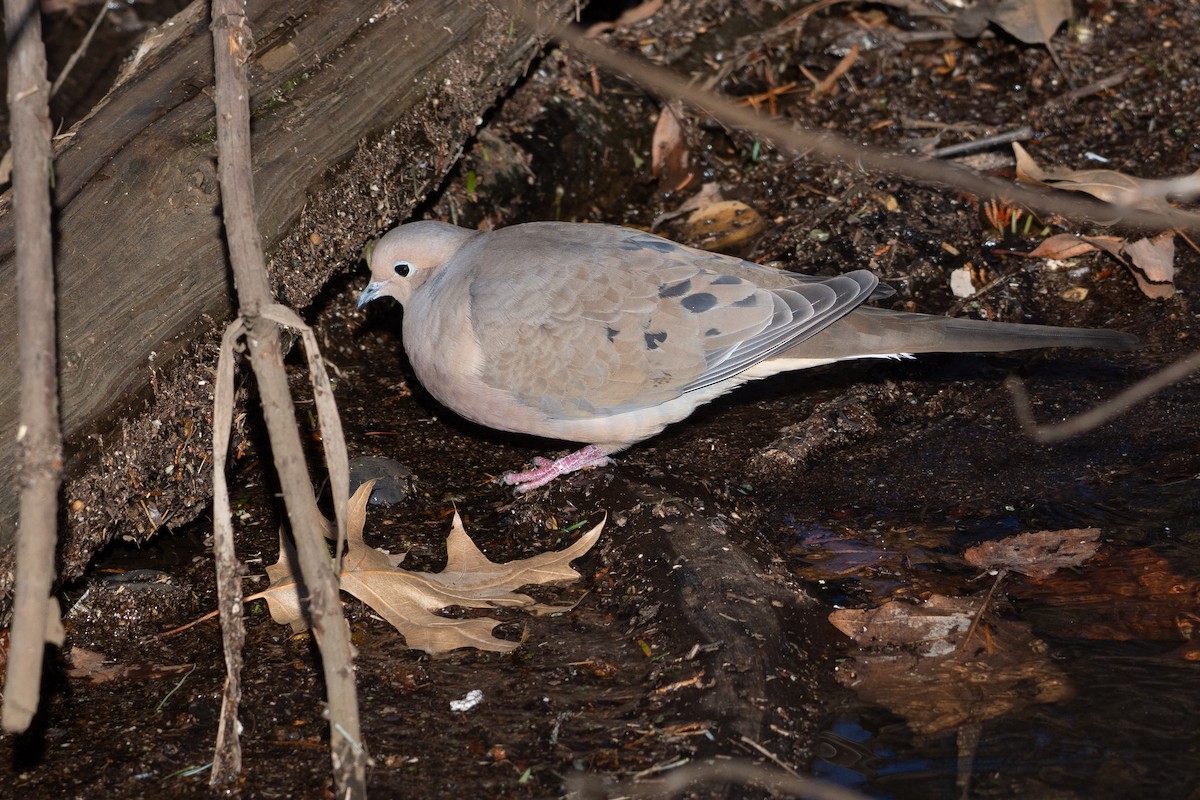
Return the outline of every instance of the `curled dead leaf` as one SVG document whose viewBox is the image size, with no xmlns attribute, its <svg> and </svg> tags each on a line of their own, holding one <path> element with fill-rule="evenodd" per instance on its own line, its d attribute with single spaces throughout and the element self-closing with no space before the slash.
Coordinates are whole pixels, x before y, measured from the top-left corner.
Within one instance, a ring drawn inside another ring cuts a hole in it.
<svg viewBox="0 0 1200 800">
<path fill-rule="evenodd" d="M 1085 240 L 1072 233 L 1061 233 L 1049 237 L 1040 242 L 1036 248 L 1028 253 L 1028 257 L 1051 259 L 1064 259 L 1075 258 L 1096 251 L 1099 247 L 1090 240 Z M 1118 237 L 1109 237 L 1117 244 L 1124 242 Z"/>
<path fill-rule="evenodd" d="M 681 180 L 688 175 L 690 155 L 677 112 L 671 105 L 667 103 L 661 111 L 652 137 L 651 160 L 651 172 L 653 176 L 671 184 Z"/>
<path fill-rule="evenodd" d="M 1071 0 L 1000 0 L 990 4 L 989 19 L 1008 33 L 1026 44 L 1038 44 L 1049 46 L 1050 40 L 1061 25 L 1070 19 L 1072 12 Z"/>
<path fill-rule="evenodd" d="M 1175 255 L 1174 232 L 1168 231 L 1151 239 L 1143 238 L 1126 245 L 1125 252 L 1133 263 L 1134 267 L 1131 271 L 1142 292 L 1149 297 L 1157 299 L 1165 299 L 1175 296 L 1175 287 L 1173 281 L 1175 273 L 1174 259 Z"/>
<path fill-rule="evenodd" d="M 1103 251 L 1114 257 L 1129 269 L 1142 292 L 1147 296 L 1156 299 L 1166 299 L 1174 296 L 1175 255 L 1174 232 L 1168 231 L 1149 239 L 1144 238 L 1133 242 L 1114 236 L 1085 236 L 1069 233 L 1053 235 L 1042 242 L 1027 256 L 1050 259 L 1062 259 L 1075 257 L 1099 250 Z M 1068 301 L 1074 298 L 1064 296 Z"/>
<path fill-rule="evenodd" d="M 1118 206 L 1156 211 L 1174 210 L 1168 199 L 1177 192 L 1179 184 L 1177 179 L 1160 180 L 1139 178 L 1114 170 L 1099 169 L 1091 170 L 1076 170 L 1068 168 L 1044 168 L 1038 165 L 1031 155 L 1018 143 L 1013 143 L 1017 176 L 1019 180 L 1061 190 L 1082 192 Z"/>
</svg>

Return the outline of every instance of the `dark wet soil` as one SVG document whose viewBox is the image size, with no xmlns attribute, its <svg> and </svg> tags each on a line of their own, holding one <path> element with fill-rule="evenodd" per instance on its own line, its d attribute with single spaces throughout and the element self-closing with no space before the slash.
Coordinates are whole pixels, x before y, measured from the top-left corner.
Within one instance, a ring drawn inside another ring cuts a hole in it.
<svg viewBox="0 0 1200 800">
<path fill-rule="evenodd" d="M 741 254 L 813 273 L 870 267 L 897 289 L 895 308 L 1134 331 L 1147 346 L 1133 354 L 1062 351 L 1016 356 L 946 356 L 830 367 L 747 386 L 617 460 L 517 499 L 493 479 L 562 445 L 511 439 L 464 422 L 426 396 L 404 362 L 398 310 L 353 308 L 361 273 L 333 284 L 311 312 L 332 370 L 351 454 L 396 457 L 414 471 L 414 490 L 403 503 L 369 511 L 368 543 L 409 554 L 406 567 L 440 570 L 453 508 L 491 560 L 507 560 L 565 546 L 572 524 L 609 520 L 597 550 L 575 563 L 585 580 L 547 596 L 581 601 L 568 615 L 540 618 L 496 610 L 522 646 L 509 655 L 463 652 L 435 660 L 414 651 L 363 603 L 348 599 L 373 796 L 556 797 L 580 775 L 603 780 L 665 774 L 691 760 L 765 757 L 883 797 L 1189 797 L 1197 783 L 1197 652 L 1190 641 L 1200 578 L 1200 435 L 1194 378 L 1168 389 L 1104 427 L 1054 447 L 1022 436 L 1003 379 L 1024 378 L 1042 421 L 1081 412 L 1195 347 L 1198 254 L 1180 240 L 1176 297 L 1148 300 L 1122 266 L 1094 254 L 1063 270 L 1006 254 L 1032 245 L 994 230 L 974 198 L 786 153 L 685 110 L 681 121 L 691 165 L 665 183 L 650 176 L 650 149 L 659 100 L 554 48 L 498 108 L 426 215 L 481 226 L 554 218 L 650 225 L 710 182 L 756 211 L 767 224 Z M 757 4 L 669 3 L 648 22 L 607 35 L 614 44 L 717 82 L 731 96 L 760 96 L 795 80 L 797 89 L 775 95 L 778 114 L 892 148 L 933 133 L 923 123 L 968 123 L 988 130 L 945 130 L 940 145 L 1030 124 L 1042 163 L 1087 169 L 1088 150 L 1111 160 L 1105 166 L 1148 178 L 1182 174 L 1200 167 L 1200 10 L 1185 2 L 1076 4 L 1077 22 L 1054 38 L 1070 82 L 1042 49 L 1000 35 L 974 40 L 905 38 L 932 25 L 883 6 L 845 4 L 802 18 Z M 143 549 L 108 553 L 85 584 L 64 589 L 69 644 L 51 672 L 38 729 L 7 744 L 0 775 L 24 797 L 210 795 L 206 779 L 224 675 L 215 621 L 163 640 L 147 638 L 216 607 L 204 530 L 189 528 Z M 825 619 L 830 610 L 939 595 L 983 596 L 992 580 L 962 558 L 967 546 L 1018 532 L 1099 526 L 1105 569 L 1077 567 L 1074 584 L 1008 579 L 995 594 L 996 615 L 1032 623 L 1040 649 L 1066 675 L 1071 699 L 977 718 L 973 746 L 961 727 L 917 736 L 906 719 L 836 684 L 833 668 L 855 654 Z M 323 797 L 332 794 L 319 667 L 312 638 L 273 623 L 261 601 L 249 606 L 243 715 L 245 776 L 234 792 L 249 797 Z M 254 439 L 239 459 L 234 496 L 247 593 L 264 588 L 263 568 L 277 559 L 277 508 Z M 823 77 L 843 56 L 855 41 L 862 52 L 833 94 L 811 99 L 802 68 Z M 949 292 L 950 271 L 968 265 L 988 291 L 964 302 Z M 1064 104 L 1059 97 L 1123 69 L 1127 80 Z M 763 797 L 764 789 L 705 784 L 694 796 Z M 125 673 L 68 673 L 88 650 Z M 485 698 L 465 713 L 449 707 L 475 689 Z M 1093 231 L 1088 225 L 1046 220 L 1052 229 Z M 1136 582 L 1151 571 L 1172 589 Z M 686 240 L 678 219 L 660 230 Z M 1012 169 L 1003 146 L 995 170 Z"/>
</svg>

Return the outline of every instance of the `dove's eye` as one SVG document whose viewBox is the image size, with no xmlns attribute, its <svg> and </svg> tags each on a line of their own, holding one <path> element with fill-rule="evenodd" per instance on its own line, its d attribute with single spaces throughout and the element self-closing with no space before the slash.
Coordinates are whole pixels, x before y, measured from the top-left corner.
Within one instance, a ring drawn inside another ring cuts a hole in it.
<svg viewBox="0 0 1200 800">
<path fill-rule="evenodd" d="M 398 262 L 392 266 L 394 273 L 397 277 L 406 278 L 411 274 L 412 270 L 411 264 L 407 262 Z"/>
</svg>

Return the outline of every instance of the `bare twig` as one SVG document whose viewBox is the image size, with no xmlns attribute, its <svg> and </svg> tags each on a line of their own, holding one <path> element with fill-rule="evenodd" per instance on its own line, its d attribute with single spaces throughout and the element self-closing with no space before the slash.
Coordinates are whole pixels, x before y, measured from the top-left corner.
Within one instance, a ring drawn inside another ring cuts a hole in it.
<svg viewBox="0 0 1200 800">
<path fill-rule="evenodd" d="M 241 673 L 245 635 L 241 589 L 242 567 L 236 555 L 225 469 L 233 412 L 234 347 L 245 331 L 245 321 L 240 317 L 224 332 L 214 388 L 213 436 L 213 545 L 219 610 L 226 670 L 211 779 L 212 785 L 227 785 L 236 781 L 241 772 L 240 727 L 238 713 L 241 697 Z"/>
<path fill-rule="evenodd" d="M 999 133 L 977 139 L 935 149 L 929 154 L 935 158 L 949 158 L 958 157 L 988 149 L 997 145 L 1006 144 L 1016 141 L 1025 141 L 1031 139 L 1035 134 L 1032 128 L 1024 127 L 1018 129 Z"/>
<path fill-rule="evenodd" d="M 758 742 L 746 736 L 742 735 L 740 741 L 761 754 L 781 769 L 794 777 L 801 778 L 795 769 L 785 763 L 781 760 L 772 752 Z"/>
<path fill-rule="evenodd" d="M 1064 105 L 1069 104 L 1114 87 L 1131 78 L 1139 76 L 1143 70 L 1142 68 L 1123 68 L 1105 77 L 1084 86 L 1073 89 L 1057 97 L 1050 99 L 1043 106 L 1050 107 L 1060 104 Z"/>
<path fill-rule="evenodd" d="M 45 51 L 42 42 L 38 4 L 33 0 L 4 0 L 5 30 L 8 40 L 8 99 L 13 156 L 14 213 L 16 217 L 17 309 L 20 350 L 20 420 L 16 435 L 20 449 L 22 477 L 19 500 L 14 611 L 3 703 L 3 729 L 14 732 L 26 730 L 38 708 L 45 642 L 62 645 L 63 632 L 57 603 L 49 595 L 55 572 L 57 508 L 62 468 L 62 450 L 56 365 L 55 304 L 51 230 L 50 187 L 51 150 Z"/>
<path fill-rule="evenodd" d="M 56 95 L 82 55 L 86 52 L 95 33 L 108 11 L 109 2 L 103 2 L 99 12 L 82 41 L 70 57 L 60 73 L 56 78 L 50 90 L 50 97 Z"/>
<path fill-rule="evenodd" d="M 1131 386 L 1104 404 L 1057 424 L 1051 425 L 1038 425 L 1033 415 L 1028 395 L 1022 381 L 1015 377 L 1011 377 L 1005 382 L 1014 400 L 1016 413 L 1025 433 L 1037 442 L 1050 444 L 1058 442 L 1093 429 L 1167 387 L 1179 382 L 1200 369 L 1200 352 L 1196 352 Z"/>
<path fill-rule="evenodd" d="M 309 601 L 313 630 L 320 648 L 328 699 L 331 734 L 331 757 L 338 798 L 365 798 L 366 752 L 362 747 L 348 627 L 341 608 L 336 577 L 323 534 L 324 527 L 309 478 L 282 359 L 276 320 L 286 313 L 275 309 L 253 205 L 254 196 L 250 157 L 249 90 L 245 67 L 253 46 L 241 3 L 236 0 L 213 0 L 212 19 L 215 62 L 219 178 L 226 235 L 250 354 L 275 463 Z M 340 528 L 344 527 L 345 488 L 335 479 L 333 486 Z M 228 603 L 232 622 L 237 605 L 222 598 L 222 612 Z M 229 780 L 230 772 L 223 769 L 220 780 Z M 226 573 L 219 583 L 229 583 L 231 576 Z"/>
<path fill-rule="evenodd" d="M 959 654 L 965 654 L 976 631 L 996 591 L 1007 574 L 1007 570 L 999 569 L 996 574 L 994 582 L 988 590 L 975 614 L 959 648 Z"/>
</svg>

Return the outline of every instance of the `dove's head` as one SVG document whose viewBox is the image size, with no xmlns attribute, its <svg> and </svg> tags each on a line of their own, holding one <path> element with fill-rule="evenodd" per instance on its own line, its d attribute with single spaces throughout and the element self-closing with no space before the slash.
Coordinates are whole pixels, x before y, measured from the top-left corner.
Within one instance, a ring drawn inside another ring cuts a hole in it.
<svg viewBox="0 0 1200 800">
<path fill-rule="evenodd" d="M 419 221 L 398 226 L 367 246 L 364 257 L 371 271 L 371 281 L 361 292 L 357 303 L 360 308 L 379 297 L 391 296 L 404 305 L 434 271 L 450 260 L 461 247 L 479 232 L 436 221 Z"/>
</svg>

